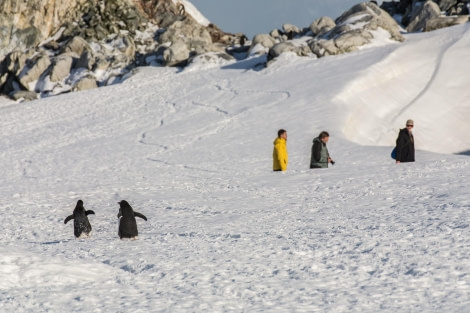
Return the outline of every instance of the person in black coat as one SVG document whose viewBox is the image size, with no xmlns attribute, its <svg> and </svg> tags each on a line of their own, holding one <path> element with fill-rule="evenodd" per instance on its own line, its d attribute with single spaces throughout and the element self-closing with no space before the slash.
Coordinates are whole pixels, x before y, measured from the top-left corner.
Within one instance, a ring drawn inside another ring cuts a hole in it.
<svg viewBox="0 0 470 313">
<path fill-rule="evenodd" d="M 414 139 L 412 131 L 414 124 L 413 120 L 409 119 L 406 123 L 406 128 L 400 129 L 398 137 L 396 141 L 396 163 L 407 162 L 415 162 L 415 156 Z"/>
</svg>

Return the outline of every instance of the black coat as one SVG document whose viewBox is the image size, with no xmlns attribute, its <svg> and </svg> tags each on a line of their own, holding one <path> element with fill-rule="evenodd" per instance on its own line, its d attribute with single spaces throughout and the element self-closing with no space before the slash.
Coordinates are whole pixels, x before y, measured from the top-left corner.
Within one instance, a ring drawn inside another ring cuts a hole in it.
<svg viewBox="0 0 470 313">
<path fill-rule="evenodd" d="M 405 128 L 400 130 L 398 137 L 396 141 L 396 160 L 402 162 L 415 162 L 415 156 L 414 139 L 412 134 Z"/>
</svg>

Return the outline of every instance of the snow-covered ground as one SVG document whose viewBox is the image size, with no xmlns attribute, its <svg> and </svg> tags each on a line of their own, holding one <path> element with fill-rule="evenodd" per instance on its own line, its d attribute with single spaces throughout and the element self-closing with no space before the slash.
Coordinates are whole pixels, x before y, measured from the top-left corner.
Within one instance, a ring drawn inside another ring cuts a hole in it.
<svg viewBox="0 0 470 313">
<path fill-rule="evenodd" d="M 167 68 L 141 68 L 139 73 L 119 85 L 22 103 L 0 99 L 0 174 L 0 312 L 466 312 L 470 306 L 470 192 L 468 185 L 470 158 L 456 153 L 470 151 L 470 90 L 468 86 L 470 35 L 470 24 L 424 34 L 405 35 L 408 41 L 373 47 L 346 55 L 314 59 L 285 54 L 265 70 L 253 70 L 253 65 L 266 59 L 262 57 L 219 66 L 200 66 L 198 70 Z M 409 117 L 414 119 L 417 163 L 396 165 L 389 155 L 398 131 Z M 117 234 L 118 201 L 125 199 L 149 220 L 138 219 L 139 240 L 119 240 Z M 308 170 L 312 140 L 322 129 L 330 132 L 329 150 L 337 164 L 325 170 Z M 88 215 L 94 231 L 89 239 L 74 240 L 72 223 L 63 224 L 79 199 L 97 215 Z M 283 173 L 272 173 L 272 143 L 279 128 L 288 129 L 289 170 Z"/>
</svg>

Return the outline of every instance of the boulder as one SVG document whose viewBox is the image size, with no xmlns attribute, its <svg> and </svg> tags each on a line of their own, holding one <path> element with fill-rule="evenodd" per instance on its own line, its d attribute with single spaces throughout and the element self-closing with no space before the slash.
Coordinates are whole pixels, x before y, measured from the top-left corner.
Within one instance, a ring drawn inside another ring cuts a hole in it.
<svg viewBox="0 0 470 313">
<path fill-rule="evenodd" d="M 62 53 L 71 53 L 77 56 L 81 56 L 84 52 L 92 50 L 88 42 L 83 38 L 79 36 L 75 36 L 70 39 L 62 49 Z"/>
<path fill-rule="evenodd" d="M 460 2 L 454 6 L 450 8 L 450 9 L 446 11 L 448 15 L 468 15 L 470 12 L 469 13 L 469 8 L 470 8 L 468 3 L 464 3 Z"/>
<path fill-rule="evenodd" d="M 92 69 L 94 64 L 95 64 L 95 58 L 92 52 L 93 51 L 86 51 L 82 53 L 79 58 L 76 62 L 74 68 L 78 69 L 79 68 L 83 68 L 89 70 L 91 70 Z"/>
<path fill-rule="evenodd" d="M 185 71 L 196 71 L 202 68 L 206 68 L 225 65 L 235 60 L 235 58 L 230 55 L 226 53 L 216 52 L 209 52 L 204 54 L 191 57 L 188 61 L 188 65 L 185 69 Z"/>
<path fill-rule="evenodd" d="M 56 57 L 52 66 L 50 76 L 50 81 L 53 82 L 58 82 L 63 80 L 70 75 L 70 72 L 72 68 L 73 62 L 73 58 L 71 54 L 67 53 L 57 56 Z"/>
<path fill-rule="evenodd" d="M 174 66 L 179 64 L 185 61 L 187 61 L 190 56 L 190 52 L 188 48 L 187 47 L 186 43 L 181 40 L 179 40 L 175 42 L 168 48 L 163 52 L 163 57 L 164 61 L 167 66 Z"/>
<path fill-rule="evenodd" d="M 398 4 L 398 8 L 397 8 L 399 13 L 404 14 L 408 11 L 410 7 L 415 0 L 400 0 Z M 423 0 L 418 0 L 421 1 Z"/>
<path fill-rule="evenodd" d="M 275 41 L 276 42 L 282 42 L 288 40 L 288 36 L 284 34 L 281 30 L 275 29 L 269 33 L 269 36 L 273 38 Z"/>
<path fill-rule="evenodd" d="M 113 56 L 110 58 L 111 64 L 113 67 L 117 66 L 124 67 L 135 59 L 136 47 L 134 41 L 128 35 L 118 34 L 112 38 L 108 39 L 106 43 L 106 47 L 102 45 L 101 50 L 104 56 Z"/>
<path fill-rule="evenodd" d="M 335 22 L 336 26 L 319 36 L 315 37 L 313 40 L 309 41 L 309 46 L 313 53 L 320 57 L 328 55 L 334 55 L 354 51 L 361 46 L 370 43 L 374 36 L 374 32 L 380 28 L 386 31 L 390 34 L 390 39 L 398 41 L 403 41 L 404 39 L 400 32 L 400 28 L 394 19 L 386 12 L 382 10 L 373 2 L 364 2 L 354 6 L 349 10 L 342 14 Z"/>
<path fill-rule="evenodd" d="M 18 81 L 16 77 L 16 76 L 6 74 L 1 77 L 1 81 L 0 92 L 3 94 L 8 95 L 12 92 L 15 91 L 22 90 L 21 85 Z"/>
<path fill-rule="evenodd" d="M 385 11 L 390 15 L 395 18 L 396 16 L 401 15 L 402 12 L 399 11 L 399 2 L 391 1 L 382 1 L 382 3 L 380 6 L 381 9 Z"/>
<path fill-rule="evenodd" d="M 72 88 L 73 91 L 79 91 L 97 88 L 98 86 L 96 80 L 92 75 L 88 75 L 78 80 Z"/>
<path fill-rule="evenodd" d="M 21 101 L 19 100 L 26 101 L 30 101 L 38 99 L 38 95 L 34 92 L 33 91 L 17 90 L 18 91 L 13 91 L 9 93 L 9 97 L 14 100 L 17 101 Z"/>
<path fill-rule="evenodd" d="M 305 56 L 310 55 L 313 53 L 312 52 L 308 46 L 297 46 L 292 43 L 293 42 L 288 41 L 287 42 L 283 42 L 275 44 L 269 51 L 267 57 L 268 61 L 269 61 L 279 56 L 283 53 L 290 52 L 294 53 L 299 56 Z"/>
<path fill-rule="evenodd" d="M 187 20 L 174 22 L 164 33 L 159 36 L 158 41 L 162 44 L 167 44 L 169 43 L 173 45 L 177 41 L 185 44 L 190 51 L 194 51 L 198 54 L 201 54 L 205 52 L 212 51 L 212 40 L 210 34 L 205 27 L 195 22 L 193 22 L 188 19 Z"/>
<path fill-rule="evenodd" d="M 336 25 L 335 21 L 329 17 L 320 17 L 312 22 L 309 27 L 312 32 L 313 32 L 314 36 L 320 36 L 334 28 Z"/>
<path fill-rule="evenodd" d="M 277 57 L 283 53 L 288 52 L 292 52 L 297 54 L 300 49 L 300 48 L 294 45 L 293 43 L 289 42 L 281 42 L 283 43 L 278 43 L 269 49 L 268 58 L 267 56 L 268 61 L 269 61 Z"/>
<path fill-rule="evenodd" d="M 107 56 L 99 55 L 95 60 L 94 67 L 93 65 L 93 70 L 95 73 L 98 72 L 104 72 L 109 68 L 111 64 L 106 57 Z"/>
<path fill-rule="evenodd" d="M 460 1 L 458 0 L 439 0 L 438 3 L 440 10 L 441 11 L 445 12 L 456 6 Z"/>
<path fill-rule="evenodd" d="M 39 54 L 28 60 L 25 67 L 19 76 L 19 80 L 22 86 L 27 90 L 33 91 L 35 89 L 35 85 L 30 85 L 39 80 L 42 74 L 48 69 L 51 64 L 50 57 L 45 53 L 39 53 Z"/>
<path fill-rule="evenodd" d="M 422 4 L 421 4 L 411 17 L 410 22 L 406 29 L 408 32 L 412 32 L 423 31 L 425 27 L 428 20 L 441 16 L 441 12 L 439 6 L 434 2 L 429 0 Z"/>
<path fill-rule="evenodd" d="M 2 62 L 0 66 L 0 73 L 10 73 L 13 75 L 18 76 L 25 66 L 28 59 L 34 54 L 34 50 L 30 50 L 23 52 L 17 50 L 8 54 Z"/>
<path fill-rule="evenodd" d="M 362 46 L 369 43 L 373 39 L 373 35 L 370 32 L 359 29 L 348 31 L 341 34 L 334 39 L 335 45 L 344 53 L 356 51 L 358 47 Z"/>
<path fill-rule="evenodd" d="M 1 22 L 1 14 L 0 16 L 0 55 L 5 54 L 13 50 L 25 50 L 29 48 L 33 47 L 39 44 L 44 38 L 38 28 L 31 26 L 21 29 L 17 28 L 17 26 L 8 25 L 2 27 Z"/>
<path fill-rule="evenodd" d="M 421 13 L 423 7 L 429 0 L 401 0 L 398 5 L 398 13 L 403 15 L 397 18 L 401 20 L 402 25 L 408 28 L 418 14 L 423 15 L 418 19 L 421 21 L 414 21 L 415 24 L 419 22 L 420 26 L 413 25 L 410 27 L 411 31 L 419 31 L 424 29 L 425 21 L 437 17 L 435 14 L 439 11 L 441 15 L 451 16 L 452 15 L 469 15 L 468 0 L 432 0 L 433 3 L 438 6 L 438 9 L 432 8 L 433 12 L 428 12 L 425 14 L 434 13 L 434 15 L 426 17 L 424 13 Z M 386 8 L 391 8 L 391 5 L 387 5 Z"/>
<path fill-rule="evenodd" d="M 175 15 L 174 13 L 169 12 L 165 12 L 161 14 L 156 21 L 159 26 L 163 28 L 167 28 L 171 26 L 174 23 L 178 21 L 182 21 L 184 20 L 184 16 Z"/>
<path fill-rule="evenodd" d="M 8 73 L 4 73 L 3 75 L 0 75 L 0 89 L 1 90 L 3 86 L 7 81 L 9 76 Z"/>
<path fill-rule="evenodd" d="M 319 40 L 312 40 L 309 42 L 309 46 L 311 50 L 317 57 L 321 57 L 333 55 L 337 55 L 343 53 L 343 51 L 342 51 L 338 48 L 333 40 L 321 39 L 317 39 Z"/>
<path fill-rule="evenodd" d="M 460 15 L 462 16 L 454 16 L 446 17 L 448 16 L 443 16 L 432 18 L 426 21 L 423 31 L 427 32 L 443 28 L 452 26 L 466 23 L 469 21 L 469 17 L 464 15 Z"/>
<path fill-rule="evenodd" d="M 292 38 L 302 33 L 302 30 L 300 29 L 296 26 L 292 24 L 283 24 L 282 28 L 285 34 L 287 34 L 288 39 L 294 39 Z"/>
<path fill-rule="evenodd" d="M 267 34 L 258 34 L 256 35 L 255 35 L 252 41 L 251 47 L 253 47 L 259 44 L 264 47 L 269 49 L 275 45 L 276 44 L 276 40 L 274 38 Z"/>
<path fill-rule="evenodd" d="M 338 26 L 348 22 L 349 25 L 354 25 L 356 29 L 358 24 L 361 28 L 368 32 L 377 30 L 379 28 L 386 30 L 390 35 L 390 39 L 401 42 L 405 40 L 404 39 L 400 32 L 400 28 L 396 21 L 385 11 L 380 9 L 374 2 L 364 2 L 354 6 L 349 10 L 342 14 L 335 22 Z"/>
<path fill-rule="evenodd" d="M 243 34 L 237 33 L 239 34 L 232 34 L 224 32 L 218 27 L 214 24 L 210 23 L 206 28 L 209 33 L 210 34 L 212 43 L 215 44 L 215 43 L 225 45 L 225 46 L 233 44 L 242 41 L 242 38 L 245 37 L 243 40 L 247 37 Z"/>
</svg>

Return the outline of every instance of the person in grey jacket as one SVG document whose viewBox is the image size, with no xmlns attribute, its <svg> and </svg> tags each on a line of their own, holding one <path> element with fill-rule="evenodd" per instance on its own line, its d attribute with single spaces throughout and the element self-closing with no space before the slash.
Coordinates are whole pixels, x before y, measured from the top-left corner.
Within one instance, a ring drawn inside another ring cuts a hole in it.
<svg viewBox="0 0 470 313">
<path fill-rule="evenodd" d="M 319 136 L 313 139 L 313 142 L 311 154 L 310 168 L 328 168 L 328 163 L 334 164 L 334 162 L 331 158 L 328 151 L 326 145 L 329 140 L 329 133 L 323 130 L 319 135 Z"/>
</svg>

